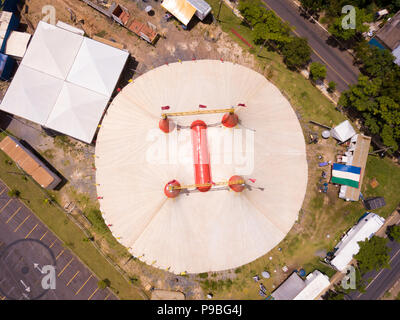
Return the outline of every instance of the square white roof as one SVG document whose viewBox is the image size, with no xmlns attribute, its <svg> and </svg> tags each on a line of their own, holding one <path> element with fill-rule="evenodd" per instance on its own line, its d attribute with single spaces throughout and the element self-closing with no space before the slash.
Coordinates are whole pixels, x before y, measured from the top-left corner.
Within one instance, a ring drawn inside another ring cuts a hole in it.
<svg viewBox="0 0 400 320">
<path fill-rule="evenodd" d="M 2 110 L 37 123 L 44 125 L 55 103 L 63 85 L 63 81 L 54 77 L 37 71 L 23 65 L 20 65 L 1 103 L 1 108 Z"/>
<path fill-rule="evenodd" d="M 1 104 L 0 109 L 40 124 L 88 143 L 91 143 L 99 122 L 111 96 L 126 62 L 129 56 L 127 52 L 93 40 L 59 27 L 40 21 L 14 78 Z"/>
<path fill-rule="evenodd" d="M 74 62 L 83 41 L 83 37 L 50 24 L 40 21 L 36 29 L 27 51 L 21 63 L 23 65 L 63 80 L 65 80 Z"/>
<path fill-rule="evenodd" d="M 97 92 L 106 96 L 111 96 L 120 75 L 121 71 L 124 66 L 129 54 L 126 52 L 93 40 L 88 38 L 84 38 L 74 63 L 67 77 L 67 81 Z"/>
</svg>

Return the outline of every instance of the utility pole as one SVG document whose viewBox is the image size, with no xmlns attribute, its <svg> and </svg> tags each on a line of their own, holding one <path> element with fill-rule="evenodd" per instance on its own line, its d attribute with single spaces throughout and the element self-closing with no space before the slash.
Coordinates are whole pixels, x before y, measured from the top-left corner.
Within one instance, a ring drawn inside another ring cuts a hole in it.
<svg viewBox="0 0 400 320">
<path fill-rule="evenodd" d="M 218 12 L 216 20 L 219 21 L 220 11 L 221 11 L 222 3 L 223 0 L 220 0 Z"/>
</svg>

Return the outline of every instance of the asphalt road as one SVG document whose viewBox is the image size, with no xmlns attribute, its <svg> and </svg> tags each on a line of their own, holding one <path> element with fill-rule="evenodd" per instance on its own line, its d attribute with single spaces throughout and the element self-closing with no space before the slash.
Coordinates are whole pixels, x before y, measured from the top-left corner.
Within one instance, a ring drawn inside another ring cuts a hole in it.
<svg viewBox="0 0 400 320">
<path fill-rule="evenodd" d="M 377 300 L 381 298 L 400 278 L 400 243 L 390 241 L 388 245 L 392 249 L 390 253 L 391 258 L 390 262 L 391 268 L 389 269 L 383 269 L 379 271 L 380 272 L 375 271 L 368 273 L 363 277 L 366 279 L 370 279 L 372 278 L 371 282 L 367 285 L 365 293 L 360 293 L 357 291 L 352 292 L 349 296 L 352 300 Z"/>
<path fill-rule="evenodd" d="M 97 285 L 99 279 L 69 250 L 62 243 L 20 200 L 11 198 L 7 195 L 8 189 L 0 180 L 0 300 L 91 300 L 114 300 L 118 298 L 107 289 L 100 290 Z M 43 273 L 46 265 L 55 267 L 54 277 L 56 285 L 54 289 L 43 290 L 42 282 L 47 273 Z"/>
<path fill-rule="evenodd" d="M 326 65 L 327 69 L 327 80 L 336 82 L 337 86 L 337 90 L 341 92 L 348 89 L 349 84 L 356 84 L 359 71 L 353 64 L 353 57 L 346 51 L 327 43 L 329 35 L 326 31 L 317 24 L 313 23 L 301 16 L 299 8 L 294 4 L 292 0 L 263 0 L 267 8 L 272 9 L 281 19 L 290 23 L 294 28 L 294 33 L 299 36 L 307 38 L 309 44 L 313 50 L 312 57 L 312 61 L 317 61 Z"/>
</svg>

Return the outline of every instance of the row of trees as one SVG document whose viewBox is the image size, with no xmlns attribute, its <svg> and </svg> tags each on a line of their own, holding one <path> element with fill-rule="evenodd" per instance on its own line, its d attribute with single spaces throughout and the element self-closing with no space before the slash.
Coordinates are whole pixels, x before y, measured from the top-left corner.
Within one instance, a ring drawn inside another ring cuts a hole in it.
<svg viewBox="0 0 400 320">
<path fill-rule="evenodd" d="M 387 50 L 382 50 L 375 47 L 371 47 L 367 42 L 362 42 L 356 48 L 357 59 L 361 66 L 362 73 L 359 77 L 357 84 L 351 86 L 349 90 L 341 94 L 339 104 L 346 108 L 357 110 L 363 119 L 365 125 L 373 135 L 379 135 L 384 145 L 391 148 L 389 152 L 398 150 L 400 142 L 400 67 L 394 63 L 394 56 Z"/>
<path fill-rule="evenodd" d="M 387 8 L 392 14 L 400 9 L 400 0 L 301 0 L 302 7 L 313 14 L 323 11 L 331 22 L 328 29 L 331 34 L 353 48 L 356 54 L 356 62 L 361 68 L 361 74 L 356 85 L 351 86 L 349 90 L 343 93 L 339 101 L 340 105 L 350 110 L 356 110 L 370 134 L 379 136 L 382 143 L 389 148 L 388 152 L 392 153 L 400 148 L 400 67 L 394 64 L 394 58 L 390 51 L 379 49 L 370 45 L 360 35 L 368 30 L 368 25 L 364 24 L 373 20 L 374 13 L 380 8 Z M 356 14 L 356 29 L 343 29 L 342 24 L 342 8 L 345 4 L 355 6 Z"/>
<path fill-rule="evenodd" d="M 239 9 L 245 20 L 253 30 L 253 39 L 256 44 L 260 45 L 267 44 L 279 50 L 282 54 L 286 65 L 291 69 L 301 68 L 309 63 L 311 55 L 311 49 L 308 44 L 307 39 L 296 37 L 290 34 L 291 28 L 289 24 L 281 21 L 281 20 L 273 11 L 265 9 L 260 0 L 241 0 L 239 4 Z"/>
</svg>

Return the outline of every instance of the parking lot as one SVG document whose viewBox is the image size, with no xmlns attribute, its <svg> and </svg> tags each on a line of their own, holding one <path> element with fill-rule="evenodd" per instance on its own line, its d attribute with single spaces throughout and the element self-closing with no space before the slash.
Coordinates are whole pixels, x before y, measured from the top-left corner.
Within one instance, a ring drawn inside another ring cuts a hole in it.
<svg viewBox="0 0 400 320">
<path fill-rule="evenodd" d="M 68 249 L 62 243 L 20 200 L 8 196 L 9 189 L 0 180 L 0 300 L 23 299 L 64 300 L 114 300 L 118 298 L 108 289 L 98 289 L 98 283 L 99 279 Z M 45 266 L 55 266 L 55 289 L 43 289 L 42 280 L 46 275 Z"/>
</svg>

